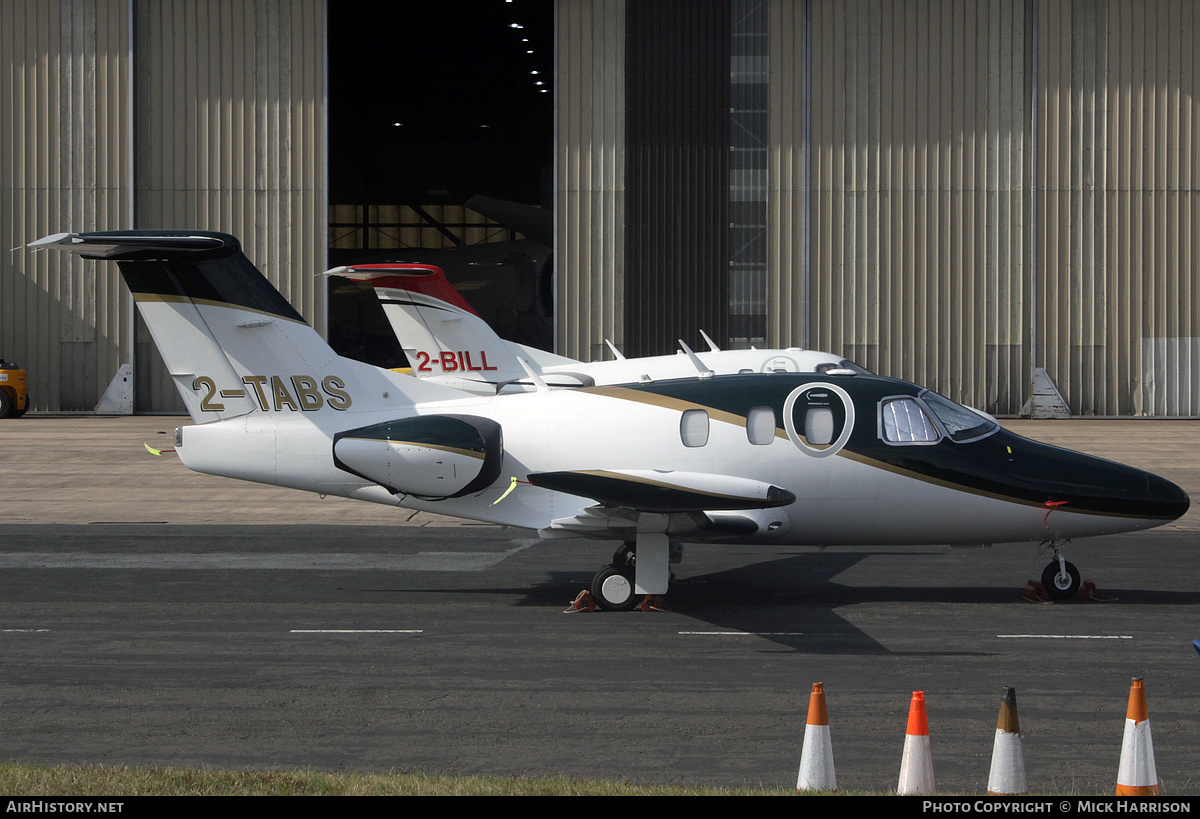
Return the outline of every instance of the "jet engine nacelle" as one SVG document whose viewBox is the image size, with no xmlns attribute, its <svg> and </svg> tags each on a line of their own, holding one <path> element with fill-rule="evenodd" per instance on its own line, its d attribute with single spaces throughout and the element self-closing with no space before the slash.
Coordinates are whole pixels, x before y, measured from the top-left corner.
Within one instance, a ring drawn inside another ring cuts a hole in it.
<svg viewBox="0 0 1200 819">
<path fill-rule="evenodd" d="M 333 455 L 335 464 L 340 468 L 381 485 L 393 493 L 427 499 L 455 498 L 480 491 L 495 481 L 501 472 L 503 449 L 500 425 L 487 418 L 453 415 L 425 415 L 377 424 L 340 433 L 334 436 Z"/>
</svg>

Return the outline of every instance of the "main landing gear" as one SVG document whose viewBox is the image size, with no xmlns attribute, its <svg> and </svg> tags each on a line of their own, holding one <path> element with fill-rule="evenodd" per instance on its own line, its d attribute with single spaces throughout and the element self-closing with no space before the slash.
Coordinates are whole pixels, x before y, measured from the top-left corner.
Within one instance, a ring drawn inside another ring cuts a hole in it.
<svg viewBox="0 0 1200 819">
<path fill-rule="evenodd" d="M 602 568 L 593 578 L 591 585 L 591 594 L 600 608 L 610 611 L 629 611 L 637 605 L 639 595 L 635 592 L 636 582 L 636 546 L 632 543 L 625 543 L 614 554 L 612 563 Z"/>
<path fill-rule="evenodd" d="M 612 611 L 626 611 L 635 607 L 642 597 L 649 595 L 664 595 L 667 591 L 670 579 L 670 562 L 678 562 L 682 547 L 671 544 L 666 533 L 667 519 L 665 515 L 643 513 L 639 516 L 636 540 L 626 542 L 614 552 L 612 563 L 602 568 L 592 579 L 591 594 L 600 609 Z"/>
<path fill-rule="evenodd" d="M 1081 576 L 1075 565 L 1065 559 L 1062 554 L 1062 550 L 1070 541 L 1057 538 L 1049 542 L 1046 547 L 1053 552 L 1053 557 L 1042 573 L 1041 580 L 1044 589 L 1052 599 L 1061 600 L 1069 599 L 1077 595 L 1081 586 Z"/>
</svg>

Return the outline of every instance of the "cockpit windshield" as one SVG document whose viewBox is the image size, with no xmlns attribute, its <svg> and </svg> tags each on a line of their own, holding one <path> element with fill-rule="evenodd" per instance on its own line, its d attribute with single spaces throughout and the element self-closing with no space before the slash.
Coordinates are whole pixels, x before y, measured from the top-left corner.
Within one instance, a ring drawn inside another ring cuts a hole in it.
<svg viewBox="0 0 1200 819">
<path fill-rule="evenodd" d="M 999 428 L 997 423 L 989 417 L 954 402 L 934 392 L 927 390 L 920 394 L 920 397 L 934 414 L 952 440 L 959 442 L 980 438 L 990 434 Z"/>
</svg>

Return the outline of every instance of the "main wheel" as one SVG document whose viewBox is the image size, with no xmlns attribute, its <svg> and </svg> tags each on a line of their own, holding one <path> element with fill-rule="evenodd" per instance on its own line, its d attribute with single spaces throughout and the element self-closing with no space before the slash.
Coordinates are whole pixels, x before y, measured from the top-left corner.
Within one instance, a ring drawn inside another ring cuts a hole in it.
<svg viewBox="0 0 1200 819">
<path fill-rule="evenodd" d="M 636 564 L 636 547 L 634 543 L 630 542 L 626 542 L 615 551 L 613 556 L 612 565 L 618 569 L 633 572 Z"/>
<path fill-rule="evenodd" d="M 1051 598 L 1061 600 L 1069 599 L 1077 594 L 1081 585 L 1081 575 L 1075 566 L 1069 562 L 1064 562 L 1065 574 L 1060 568 L 1059 560 L 1052 560 L 1043 571 L 1041 580 L 1044 587 Z"/>
<path fill-rule="evenodd" d="M 592 595 L 601 609 L 612 611 L 626 611 L 631 609 L 636 605 L 637 599 L 632 575 L 623 572 L 613 566 L 609 565 L 600 570 L 593 578 L 591 588 Z"/>
</svg>

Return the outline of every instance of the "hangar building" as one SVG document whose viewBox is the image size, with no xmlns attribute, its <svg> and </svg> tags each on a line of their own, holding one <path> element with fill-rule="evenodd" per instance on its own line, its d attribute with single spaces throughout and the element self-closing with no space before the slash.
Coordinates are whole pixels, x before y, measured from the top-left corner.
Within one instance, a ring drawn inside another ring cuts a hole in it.
<svg viewBox="0 0 1200 819">
<path fill-rule="evenodd" d="M 656 0 L 495 0 L 512 14 L 545 14 L 553 31 L 553 143 L 548 205 L 554 209 L 555 345 L 565 356 L 601 358 L 606 337 L 632 355 L 669 352 L 678 338 L 698 343 L 700 329 L 730 346 L 805 346 L 838 352 L 879 373 L 906 378 L 998 415 L 1022 413 L 1036 369 L 1048 373 L 1074 415 L 1200 417 L 1200 107 L 1200 6 L 1190 0 Z M 171 411 L 178 405 L 112 267 L 7 249 L 59 230 L 185 227 L 228 231 L 319 331 L 328 332 L 325 280 L 334 209 L 329 147 L 350 124 L 331 120 L 330 75 L 349 55 L 331 50 L 329 33 L 350 4 L 304 0 L 1 0 L 0 10 L 0 353 L 28 368 L 35 411 L 88 411 L 124 364 L 134 363 L 136 411 Z M 411 27 L 394 32 L 394 48 L 433 34 Z"/>
</svg>

